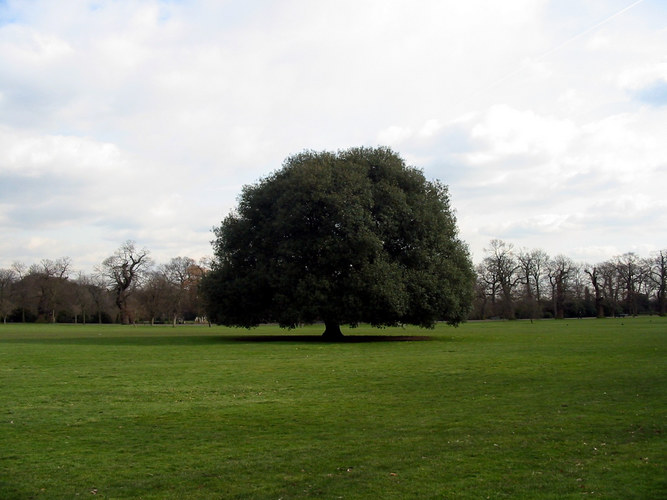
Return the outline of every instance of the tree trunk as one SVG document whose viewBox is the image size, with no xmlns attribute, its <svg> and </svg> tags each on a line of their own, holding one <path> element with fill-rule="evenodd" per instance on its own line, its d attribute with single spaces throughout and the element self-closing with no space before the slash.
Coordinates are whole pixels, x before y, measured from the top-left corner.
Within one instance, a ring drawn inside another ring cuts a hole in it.
<svg viewBox="0 0 667 500">
<path fill-rule="evenodd" d="M 335 321 L 325 321 L 325 330 L 323 334 L 323 338 L 330 340 L 338 340 L 344 337 L 340 329 L 340 325 Z"/>
<path fill-rule="evenodd" d="M 604 310 L 604 305 L 602 297 L 598 297 L 596 294 L 595 304 L 596 303 L 597 318 L 604 318 L 605 315 Z"/>
</svg>

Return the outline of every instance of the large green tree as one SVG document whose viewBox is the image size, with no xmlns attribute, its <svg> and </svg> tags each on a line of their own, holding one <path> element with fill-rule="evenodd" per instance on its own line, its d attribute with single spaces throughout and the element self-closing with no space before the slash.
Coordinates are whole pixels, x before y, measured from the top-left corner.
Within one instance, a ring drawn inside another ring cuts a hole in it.
<svg viewBox="0 0 667 500">
<path fill-rule="evenodd" d="M 257 183 L 243 188 L 237 209 L 226 217 L 215 231 L 213 267 L 201 284 L 210 319 L 219 324 L 250 327 L 265 322 L 277 322 L 285 328 L 323 320 L 326 338 L 341 336 L 340 325 L 368 322 L 376 326 L 390 326 L 404 323 L 432 327 L 435 322 L 443 320 L 455 325 L 464 320 L 471 304 L 475 275 L 466 245 L 459 239 L 446 185 L 436 181 L 427 181 L 420 170 L 406 165 L 403 159 L 390 149 L 382 148 L 354 148 L 336 153 L 307 151 L 288 158 L 282 168 Z"/>
</svg>

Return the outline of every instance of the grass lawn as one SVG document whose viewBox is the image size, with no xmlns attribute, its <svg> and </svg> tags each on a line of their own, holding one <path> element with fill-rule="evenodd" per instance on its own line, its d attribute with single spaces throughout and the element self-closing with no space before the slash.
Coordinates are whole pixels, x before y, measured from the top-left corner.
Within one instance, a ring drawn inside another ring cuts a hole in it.
<svg viewBox="0 0 667 500">
<path fill-rule="evenodd" d="M 622 319 L 467 323 L 456 329 L 442 325 L 431 331 L 414 328 L 377 330 L 366 328 L 344 331 L 352 335 L 431 335 L 433 340 L 327 344 L 297 337 L 321 333 L 322 325 L 299 330 L 279 342 L 255 337 L 284 334 L 276 326 L 247 331 L 215 327 L 141 327 L 62 325 L 0 325 L 0 499 L 101 497 L 106 498 L 284 498 L 440 498 L 587 498 L 650 499 L 667 498 L 667 447 L 665 432 L 667 409 L 667 318 Z"/>
</svg>

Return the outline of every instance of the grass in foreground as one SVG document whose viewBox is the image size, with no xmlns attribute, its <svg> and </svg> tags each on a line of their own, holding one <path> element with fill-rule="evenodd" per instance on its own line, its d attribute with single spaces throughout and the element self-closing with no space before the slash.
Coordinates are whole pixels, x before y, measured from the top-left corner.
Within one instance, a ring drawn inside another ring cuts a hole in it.
<svg viewBox="0 0 667 500">
<path fill-rule="evenodd" d="M 605 498 L 663 498 L 667 496 L 665 426 L 667 411 L 667 318 L 469 323 L 455 329 L 440 325 L 433 332 L 416 329 L 352 330 L 349 334 L 431 335 L 433 340 L 405 342 L 311 343 L 292 335 L 284 341 L 258 342 L 256 335 L 282 335 L 274 326 L 249 331 L 199 327 L 148 327 L 32 325 L 0 325 L 0 498 L 70 498 L 93 495 L 104 498 Z M 296 331 L 305 335 L 320 334 L 321 325 Z"/>
</svg>

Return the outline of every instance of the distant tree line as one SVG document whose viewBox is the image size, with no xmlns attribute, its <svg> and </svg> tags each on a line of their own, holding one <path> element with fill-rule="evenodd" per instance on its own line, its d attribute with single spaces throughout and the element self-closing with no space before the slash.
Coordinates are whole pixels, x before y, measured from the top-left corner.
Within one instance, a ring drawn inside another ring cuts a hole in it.
<svg viewBox="0 0 667 500">
<path fill-rule="evenodd" d="M 16 261 L 10 268 L 0 270 L 0 319 L 5 322 L 118 323 L 166 323 L 175 324 L 186 321 L 206 321 L 204 300 L 200 293 L 200 282 L 211 266 L 206 259 L 198 261 L 188 257 L 175 257 L 163 264 L 154 264 L 147 249 L 138 249 L 133 241 L 127 241 L 90 274 L 73 272 L 71 258 L 45 259 L 29 266 Z M 563 255 L 551 257 L 541 249 L 517 249 L 511 244 L 497 239 L 491 241 L 476 269 L 475 299 L 468 319 L 527 319 L 581 317 L 613 317 L 621 315 L 654 314 L 666 315 L 667 311 L 667 249 L 656 252 L 648 257 L 641 257 L 634 253 L 626 253 L 597 264 L 578 263 Z"/>
<path fill-rule="evenodd" d="M 482 319 L 495 318 L 512 319 L 523 318 L 528 319 L 578 317 L 613 317 L 621 315 L 654 314 L 666 315 L 667 270 L 667 250 L 658 251 L 648 257 L 641 257 L 634 253 L 626 253 L 597 264 L 579 263 L 564 255 L 550 256 L 541 249 L 517 249 L 511 244 L 494 238 L 485 250 L 485 256 L 477 268 L 476 294 L 470 319 Z"/>
<path fill-rule="evenodd" d="M 71 259 L 65 256 L 54 260 L 46 259 L 29 266 L 17 261 L 9 269 L 0 269 L 0 318 L 5 322 L 122 323 L 177 323 L 185 321 L 203 321 L 204 315 L 202 302 L 199 293 L 199 283 L 209 267 L 206 260 L 198 261 L 188 257 L 174 257 L 166 263 L 157 265 L 151 260 L 149 250 L 137 248 L 134 242 L 126 241 L 114 254 L 103 261 L 92 274 L 78 273 L 73 272 Z"/>
</svg>

